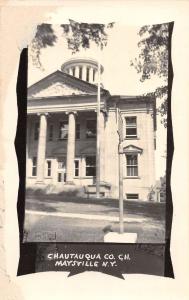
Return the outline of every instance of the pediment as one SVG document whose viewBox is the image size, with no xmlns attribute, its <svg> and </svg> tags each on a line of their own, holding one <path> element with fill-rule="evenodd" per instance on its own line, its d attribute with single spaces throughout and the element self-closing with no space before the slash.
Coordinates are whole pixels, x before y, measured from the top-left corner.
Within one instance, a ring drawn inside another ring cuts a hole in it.
<svg viewBox="0 0 189 300">
<path fill-rule="evenodd" d="M 96 94 L 97 90 L 96 86 L 87 82 L 85 82 L 79 79 L 60 71 L 56 71 L 56 72 L 51 74 L 28 88 L 28 98 L 41 98 L 54 97 L 63 96 L 84 95 L 92 95 Z"/>
<path fill-rule="evenodd" d="M 126 153 L 140 153 L 140 155 L 143 151 L 143 149 L 134 145 L 131 145 L 131 144 L 123 148 L 123 152 Z"/>
</svg>

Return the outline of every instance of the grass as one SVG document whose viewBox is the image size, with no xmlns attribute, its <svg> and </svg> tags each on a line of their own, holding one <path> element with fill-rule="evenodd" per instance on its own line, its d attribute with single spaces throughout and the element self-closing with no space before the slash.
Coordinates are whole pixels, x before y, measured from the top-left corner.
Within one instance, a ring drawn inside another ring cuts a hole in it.
<svg viewBox="0 0 189 300">
<path fill-rule="evenodd" d="M 75 195 L 74 191 L 69 193 L 65 192 L 57 195 L 55 194 L 50 194 L 46 195 L 42 194 L 38 195 L 35 194 L 31 195 L 27 195 L 26 204 L 27 209 L 34 209 L 45 210 L 53 212 L 59 211 L 75 213 L 105 214 L 114 215 L 118 212 L 119 206 L 119 200 L 110 198 L 99 198 L 101 199 L 93 198 L 89 198 L 79 197 Z M 165 220 L 165 203 L 161 203 L 142 201 L 128 201 L 124 200 L 124 213 L 129 215 L 143 217 L 152 218 L 156 220 Z"/>
<path fill-rule="evenodd" d="M 119 224 L 118 222 L 86 220 L 74 218 L 62 218 L 50 216 L 50 217 L 26 215 L 25 222 L 25 228 L 29 234 L 27 237 L 27 241 L 34 241 L 36 233 L 51 232 L 56 232 L 56 240 L 60 242 L 102 242 L 104 234 L 103 230 L 107 225 L 111 225 L 113 232 L 119 232 Z M 92 215 L 91 214 L 99 215 L 114 216 L 119 216 L 119 203 L 118 199 L 101 198 L 101 199 L 77 197 L 72 193 L 64 193 L 61 195 L 56 195 L 52 194 L 46 195 L 28 195 L 26 201 L 26 209 L 32 210 L 52 212 L 75 213 Z M 137 243 L 162 243 L 165 239 L 165 203 L 144 202 L 138 201 L 124 201 L 124 217 L 136 218 L 136 222 L 127 222 L 124 224 L 125 228 L 125 232 L 136 232 L 138 235 Z M 137 222 L 137 218 L 145 218 L 142 223 Z M 43 240 L 43 233 L 41 238 Z"/>
</svg>

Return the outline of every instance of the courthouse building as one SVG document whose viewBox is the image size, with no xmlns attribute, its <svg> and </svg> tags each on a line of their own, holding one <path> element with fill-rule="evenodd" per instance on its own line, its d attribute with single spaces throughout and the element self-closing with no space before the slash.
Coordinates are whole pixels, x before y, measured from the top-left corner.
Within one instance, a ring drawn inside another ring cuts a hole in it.
<svg viewBox="0 0 189 300">
<path fill-rule="evenodd" d="M 89 194 L 96 193 L 96 148 L 97 126 L 96 122 L 97 96 L 97 72 L 98 66 L 96 60 L 80 58 L 67 61 L 60 67 L 62 71 L 58 70 L 39 81 L 28 88 L 27 127 L 27 170 L 26 181 L 27 187 L 50 189 L 57 191 L 62 191 L 77 188 Z M 130 96 L 112 95 L 101 85 L 100 108 L 100 192 L 102 196 L 119 198 L 119 150 L 120 134 L 122 134 L 123 168 L 123 190 L 125 199 L 133 199 L 148 200 L 150 190 L 155 183 L 155 156 L 156 106 L 154 98 L 142 96 Z M 104 71 L 103 66 L 100 67 L 101 73 Z"/>
</svg>

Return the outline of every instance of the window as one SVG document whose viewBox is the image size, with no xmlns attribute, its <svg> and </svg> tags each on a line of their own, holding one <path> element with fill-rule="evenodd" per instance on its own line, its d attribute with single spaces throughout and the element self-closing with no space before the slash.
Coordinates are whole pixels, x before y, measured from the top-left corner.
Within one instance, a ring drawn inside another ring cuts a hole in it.
<svg viewBox="0 0 189 300">
<path fill-rule="evenodd" d="M 58 169 L 64 169 L 65 167 L 65 162 L 62 160 L 58 160 Z"/>
<path fill-rule="evenodd" d="M 59 172 L 58 175 L 57 181 L 60 182 L 64 181 L 62 179 L 62 173 Z"/>
<path fill-rule="evenodd" d="M 96 73 L 95 69 L 93 69 L 93 83 L 95 81 L 95 77 Z"/>
<path fill-rule="evenodd" d="M 138 158 L 137 154 L 135 155 L 126 155 L 127 165 L 127 176 L 131 177 L 138 176 Z"/>
<path fill-rule="evenodd" d="M 129 200 L 138 200 L 139 199 L 139 195 L 137 194 L 126 194 L 126 199 Z"/>
<path fill-rule="evenodd" d="M 74 161 L 75 165 L 75 176 L 78 177 L 79 175 L 79 160 L 76 160 Z"/>
<path fill-rule="evenodd" d="M 58 172 L 57 181 L 60 182 L 65 182 L 66 180 L 66 166 L 65 159 L 63 158 L 59 158 L 58 161 Z"/>
<path fill-rule="evenodd" d="M 126 117 L 126 138 L 136 138 L 137 134 L 137 126 L 136 117 Z"/>
<path fill-rule="evenodd" d="M 62 121 L 61 123 L 60 121 L 59 130 L 59 139 L 62 140 L 62 139 L 64 140 L 68 138 L 68 122 L 66 121 Z"/>
<path fill-rule="evenodd" d="M 48 140 L 51 141 L 53 140 L 53 126 L 51 123 L 49 126 L 49 133 Z"/>
<path fill-rule="evenodd" d="M 82 67 L 79 67 L 79 79 L 82 79 Z"/>
<path fill-rule="evenodd" d="M 75 67 L 73 67 L 72 70 L 72 74 L 75 78 Z"/>
<path fill-rule="evenodd" d="M 80 139 L 80 124 L 76 124 L 76 139 Z"/>
<path fill-rule="evenodd" d="M 89 67 L 87 67 L 86 72 L 86 81 L 89 82 L 89 71 L 90 71 Z"/>
<path fill-rule="evenodd" d="M 37 157 L 33 157 L 32 162 L 32 176 L 37 176 Z"/>
<path fill-rule="evenodd" d="M 50 177 L 51 175 L 51 167 L 52 163 L 51 160 L 47 160 L 47 176 Z"/>
<path fill-rule="evenodd" d="M 86 138 L 95 138 L 96 136 L 96 120 L 87 120 L 86 127 Z"/>
<path fill-rule="evenodd" d="M 39 136 L 39 122 L 36 122 L 34 125 L 34 140 L 38 140 Z"/>
<path fill-rule="evenodd" d="M 94 156 L 87 156 L 86 159 L 86 176 L 96 176 L 96 157 Z"/>
</svg>

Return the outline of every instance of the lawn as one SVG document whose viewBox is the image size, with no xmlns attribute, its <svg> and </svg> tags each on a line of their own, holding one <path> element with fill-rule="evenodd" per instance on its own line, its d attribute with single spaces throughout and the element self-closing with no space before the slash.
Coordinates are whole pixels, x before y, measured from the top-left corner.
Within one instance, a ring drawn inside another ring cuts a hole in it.
<svg viewBox="0 0 189 300">
<path fill-rule="evenodd" d="M 96 215 L 118 217 L 119 213 L 119 201 L 115 199 L 100 198 L 102 199 L 89 198 L 89 199 L 78 197 L 72 195 L 68 196 L 62 195 L 31 195 L 27 197 L 26 204 L 26 209 L 30 211 L 46 212 L 55 213 L 54 216 L 35 216 L 31 214 L 26 214 L 25 221 L 25 230 L 27 233 L 27 237 L 25 241 L 29 242 L 30 241 L 48 241 L 46 232 L 55 233 L 55 241 L 62 242 L 103 242 L 104 231 L 103 231 L 106 226 L 111 226 L 112 230 L 119 232 L 119 224 L 117 221 L 97 220 L 88 220 L 80 218 L 61 217 L 55 216 L 57 213 L 69 213 L 91 215 Z M 145 202 L 124 201 L 124 217 L 134 219 L 134 221 L 128 222 L 126 221 L 124 225 L 125 229 L 125 232 L 136 232 L 138 235 L 137 243 L 162 243 L 165 239 L 165 204 L 161 203 Z M 143 223 L 136 221 L 141 219 L 144 219 Z M 53 236 L 53 233 L 48 236 Z"/>
</svg>

